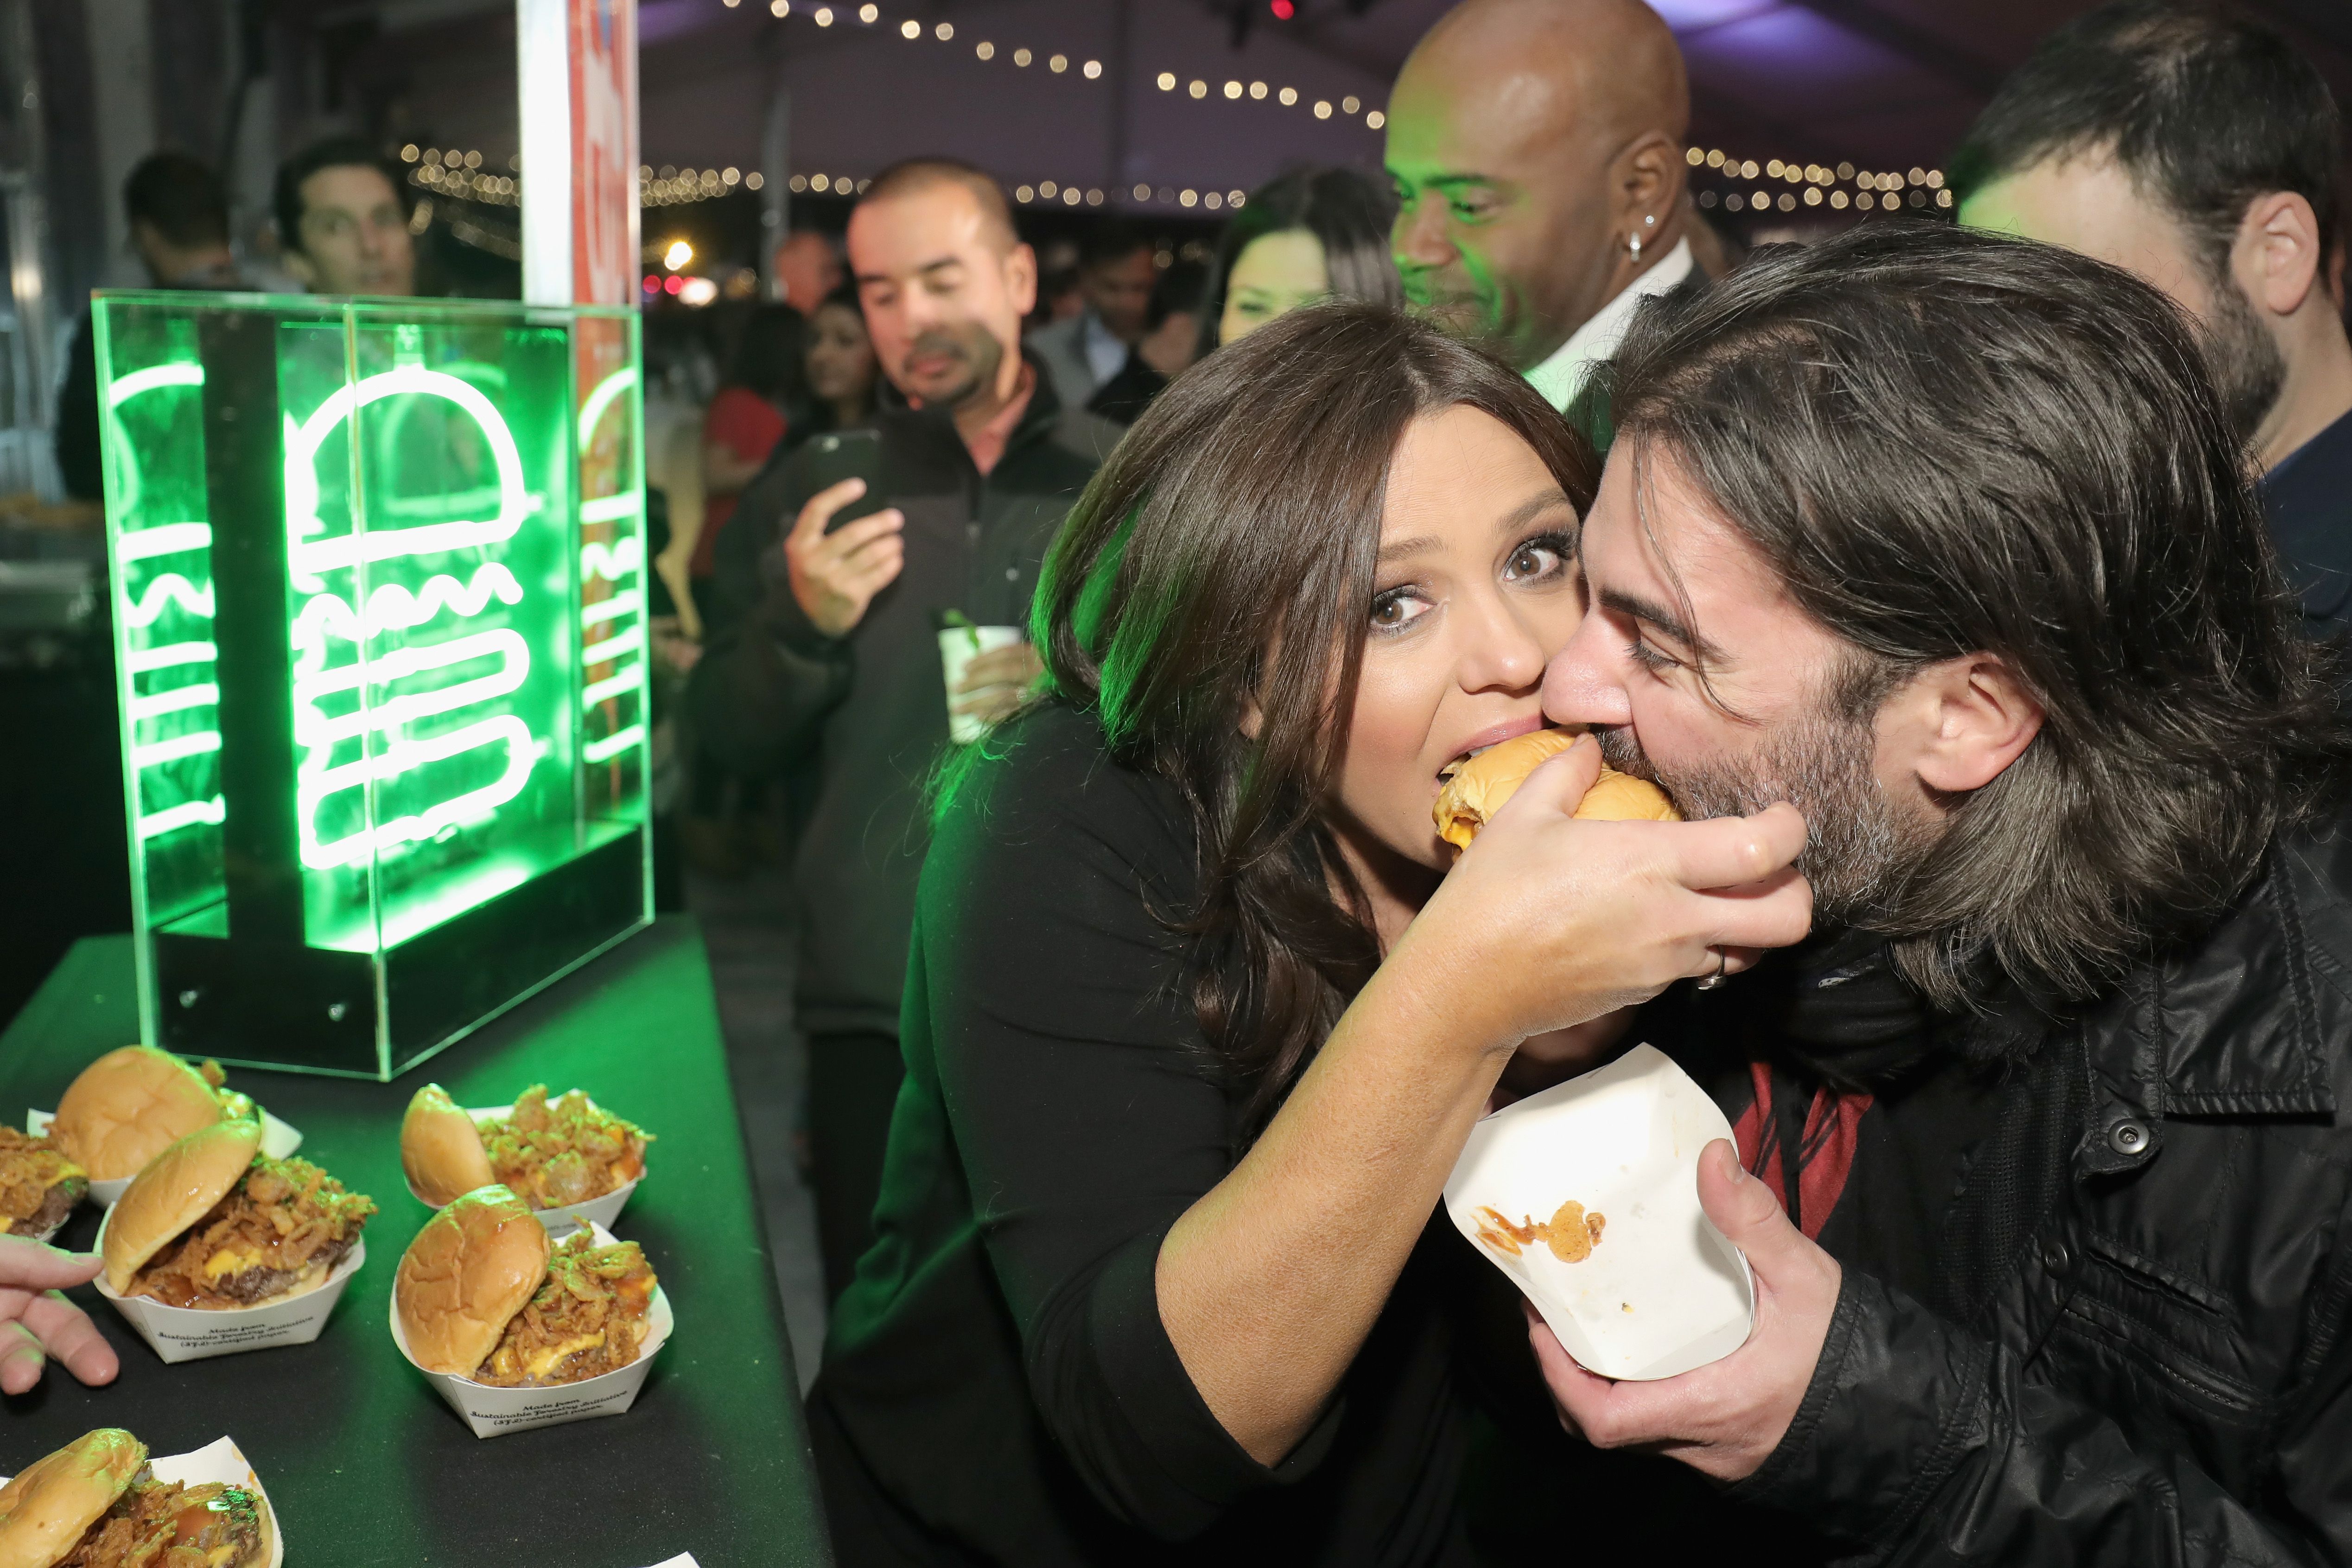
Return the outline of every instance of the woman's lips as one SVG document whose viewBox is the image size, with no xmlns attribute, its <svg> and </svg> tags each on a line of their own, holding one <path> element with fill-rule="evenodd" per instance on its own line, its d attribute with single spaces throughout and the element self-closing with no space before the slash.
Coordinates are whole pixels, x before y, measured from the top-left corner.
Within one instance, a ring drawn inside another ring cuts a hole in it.
<svg viewBox="0 0 2352 1568">
<path fill-rule="evenodd" d="M 1542 716 L 1538 714 L 1489 727 L 1466 738 L 1459 748 L 1437 772 L 1442 779 L 1445 772 L 1476 753 L 1491 747 L 1545 727 Z"/>
</svg>

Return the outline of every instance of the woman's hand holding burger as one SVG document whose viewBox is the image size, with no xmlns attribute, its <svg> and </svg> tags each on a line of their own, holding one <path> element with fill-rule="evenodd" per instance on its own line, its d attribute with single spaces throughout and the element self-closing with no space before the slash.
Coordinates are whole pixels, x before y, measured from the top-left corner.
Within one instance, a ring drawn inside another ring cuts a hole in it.
<svg viewBox="0 0 2352 1568">
<path fill-rule="evenodd" d="M 1802 818 L 1785 803 L 1752 817 L 1683 822 L 1574 820 L 1571 816 L 1601 773 L 1599 746 L 1584 737 L 1537 768 L 1485 826 L 1388 957 L 1375 986 L 1393 987 L 1450 1024 L 1444 1033 L 1480 1051 L 1507 1051 L 1525 1038 L 1571 1026 L 1651 998 L 1676 979 L 1745 969 L 1762 949 L 1791 945 L 1808 934 L 1811 911 L 1811 889 L 1793 865 L 1807 836 Z"/>
</svg>

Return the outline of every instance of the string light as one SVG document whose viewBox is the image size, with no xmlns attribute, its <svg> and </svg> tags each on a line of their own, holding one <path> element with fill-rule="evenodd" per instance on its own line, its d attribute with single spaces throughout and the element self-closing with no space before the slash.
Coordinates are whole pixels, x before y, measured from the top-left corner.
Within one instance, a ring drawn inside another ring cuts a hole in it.
<svg viewBox="0 0 2352 1568">
<path fill-rule="evenodd" d="M 1718 174 L 1727 182 L 1779 181 L 1797 190 L 1699 191 L 1696 200 L 1703 210 L 1720 206 L 1729 212 L 1794 212 L 1800 207 L 1828 206 L 1832 211 L 1948 210 L 1954 203 L 1942 170 L 1913 166 L 1905 172 L 1864 171 L 1846 162 L 1834 165 L 1770 159 L 1763 162 L 1731 156 L 1717 149 L 1691 148 L 1685 153 L 1689 167 Z"/>
<path fill-rule="evenodd" d="M 1284 108 L 1298 107 L 1302 99 L 1297 88 L 1286 86 L 1271 89 L 1267 83 L 1227 80 L 1219 89 L 1225 101 L 1237 101 L 1244 97 L 1261 102 L 1270 96 Z M 1367 128 L 1377 131 L 1385 126 L 1385 113 L 1378 109 L 1366 110 L 1360 98 L 1347 94 L 1334 106 L 1330 100 L 1316 100 L 1312 111 L 1318 120 L 1329 120 L 1335 112 L 1348 118 L 1361 116 Z M 899 36 L 909 42 L 919 41 L 926 36 L 920 21 L 907 17 L 897 24 Z M 859 5 L 856 19 L 869 27 L 885 22 L 880 6 L 871 3 Z M 1078 74 L 1089 81 L 1102 80 L 1107 68 L 1099 58 L 1078 62 Z M 1044 57 L 1050 73 L 1066 75 L 1074 63 L 1067 54 L 1053 53 Z M 1015 47 L 1009 56 L 1015 68 L 1025 68 L 1041 57 L 1028 47 Z M 808 14 L 819 27 L 830 27 L 836 18 L 832 5 L 820 5 Z M 975 46 L 974 56 L 982 62 L 992 61 L 1000 53 L 993 40 L 980 40 Z M 1154 75 L 1155 85 L 1162 91 L 1176 91 L 1181 81 L 1175 73 L 1162 70 Z M 1189 96 L 1197 100 L 1211 97 L 1211 84 L 1201 78 L 1184 84 Z M 942 21 L 932 29 L 930 36 L 942 43 L 954 39 L 953 25 Z M 779 16 L 789 14 L 785 0 L 774 0 Z"/>
</svg>

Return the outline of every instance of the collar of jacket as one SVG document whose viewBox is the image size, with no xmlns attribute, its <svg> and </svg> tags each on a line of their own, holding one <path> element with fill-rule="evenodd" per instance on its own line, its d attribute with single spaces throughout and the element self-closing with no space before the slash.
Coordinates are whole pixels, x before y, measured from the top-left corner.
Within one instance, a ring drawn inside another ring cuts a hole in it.
<svg viewBox="0 0 2352 1568">
<path fill-rule="evenodd" d="M 1024 342 L 1021 356 L 1032 371 L 1033 388 L 1027 407 L 1007 440 L 1005 451 L 1008 455 L 1051 435 L 1059 424 L 1063 412 L 1049 369 Z M 879 378 L 877 390 L 877 407 L 908 417 L 933 421 L 949 430 L 961 445 L 961 434 L 954 432 L 951 413 L 941 410 L 916 408 L 887 376 Z"/>
<path fill-rule="evenodd" d="M 2141 966 L 2118 994 L 2086 1020 L 2094 1066 L 2112 1081 L 2121 1080 L 2147 1115 L 2331 1115 L 2337 1103 L 2328 1042 L 2352 1038 L 2352 1000 L 2346 989 L 2352 928 L 2343 894 L 2352 884 L 2352 837 L 2338 831 L 2323 836 L 2294 835 L 2273 841 L 2255 879 L 2228 914 L 2188 951 Z"/>
</svg>

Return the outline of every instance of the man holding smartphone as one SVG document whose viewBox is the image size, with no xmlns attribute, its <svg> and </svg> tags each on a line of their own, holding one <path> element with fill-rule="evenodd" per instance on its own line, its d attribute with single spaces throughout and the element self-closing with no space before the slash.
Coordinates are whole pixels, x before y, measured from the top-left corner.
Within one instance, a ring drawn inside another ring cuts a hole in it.
<svg viewBox="0 0 2352 1568">
<path fill-rule="evenodd" d="M 945 690 L 937 621 L 945 616 L 979 627 L 1024 626 L 1044 551 L 1118 432 L 1057 400 L 1051 378 L 1022 352 L 1020 324 L 1035 301 L 1036 257 L 1014 231 L 1011 204 L 991 175 L 950 159 L 905 162 L 875 176 L 851 215 L 847 253 L 876 352 L 891 389 L 873 432 L 815 437 L 778 460 L 748 487 L 716 550 L 717 611 L 691 697 L 708 747 L 728 765 L 748 769 L 812 759 L 815 790 L 793 864 L 800 927 L 795 1014 L 810 1051 L 809 1111 L 820 1235 L 829 1294 L 844 1288 L 866 1241 L 900 1066 L 897 1030 L 916 883 L 924 840 L 923 785 L 949 740 L 950 709 L 991 721 L 1013 710 L 1043 667 L 1025 641 L 973 656 L 955 693 Z"/>
</svg>

